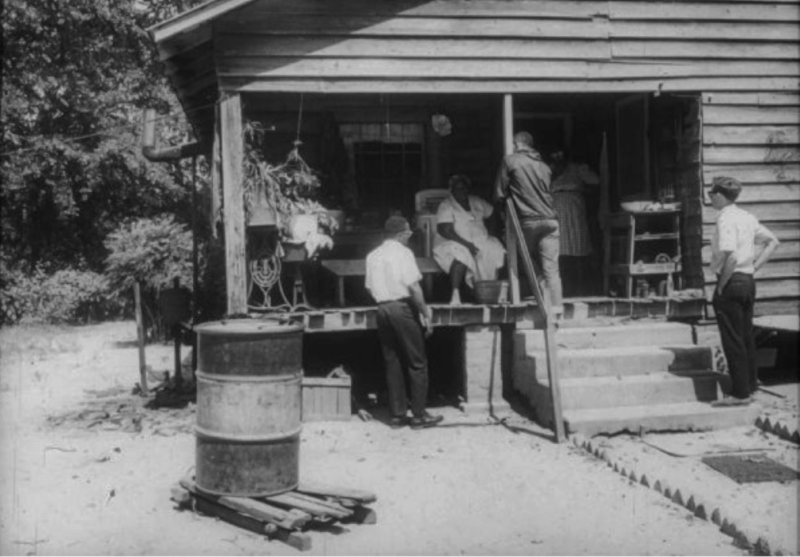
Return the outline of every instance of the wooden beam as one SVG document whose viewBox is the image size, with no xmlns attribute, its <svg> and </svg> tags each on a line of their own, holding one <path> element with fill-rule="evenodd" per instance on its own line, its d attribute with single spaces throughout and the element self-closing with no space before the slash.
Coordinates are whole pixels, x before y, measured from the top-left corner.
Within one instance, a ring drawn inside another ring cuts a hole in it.
<svg viewBox="0 0 800 557">
<path fill-rule="evenodd" d="M 705 145 L 725 144 L 730 145 L 800 145 L 800 127 L 796 122 L 786 121 L 778 125 L 741 125 L 735 124 L 713 125 L 704 124 L 703 141 Z"/>
<path fill-rule="evenodd" d="M 243 78 L 219 74 L 219 87 L 223 91 L 282 93 L 280 92 L 338 94 L 409 94 L 463 94 L 467 92 L 474 94 L 595 93 L 635 93 L 659 90 L 663 93 L 693 93 L 697 91 L 714 92 L 756 91 L 787 92 L 800 89 L 800 77 L 699 77 L 663 79 L 655 78 L 614 80 L 605 78 L 596 80 L 580 79 L 487 79 L 479 76 L 450 78 L 433 77 L 412 79 L 407 77 L 382 79 L 358 78 L 343 79 L 339 77 L 321 78 L 312 75 L 301 78 L 293 78 L 261 76 Z"/>
<path fill-rule="evenodd" d="M 244 154 L 241 101 L 240 95 L 234 94 L 222 100 L 220 106 L 223 196 L 226 264 L 227 304 L 227 315 L 247 314 L 246 254 L 245 243 L 245 219 L 243 185 L 243 161 Z"/>
<path fill-rule="evenodd" d="M 520 302 L 520 293 L 518 263 L 517 244 L 514 236 L 514 232 L 506 215 L 506 232 L 505 243 L 507 250 L 511 303 L 516 304 Z M 513 152 L 514 117 L 513 100 L 513 95 L 507 94 L 503 96 L 503 136 L 504 154 L 509 154 Z"/>
<path fill-rule="evenodd" d="M 352 78 L 463 79 L 478 75 L 483 79 L 589 80 L 636 79 L 657 79 L 666 80 L 693 77 L 735 77 L 742 76 L 785 77 L 790 78 L 800 75 L 800 61 L 763 61 L 701 60 L 672 62 L 667 64 L 655 64 L 649 61 L 509 59 L 504 58 L 459 60 L 457 64 L 451 59 L 433 56 L 414 58 L 346 58 L 319 57 L 309 54 L 301 57 L 285 56 L 219 56 L 216 63 L 219 75 L 228 77 L 275 78 Z M 764 109 L 757 121 L 746 120 L 742 123 L 776 123 L 768 119 L 770 115 L 797 114 L 797 110 L 778 108 Z M 744 111 L 744 116 L 752 115 Z"/>
</svg>

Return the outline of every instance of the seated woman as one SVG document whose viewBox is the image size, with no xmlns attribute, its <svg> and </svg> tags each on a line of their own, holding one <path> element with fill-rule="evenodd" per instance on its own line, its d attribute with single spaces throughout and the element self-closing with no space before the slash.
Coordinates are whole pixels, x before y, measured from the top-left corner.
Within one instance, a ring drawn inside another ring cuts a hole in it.
<svg viewBox="0 0 800 557">
<path fill-rule="evenodd" d="M 484 221 L 493 214 L 493 206 L 479 197 L 469 194 L 470 180 L 464 175 L 454 175 L 449 180 L 450 196 L 439 204 L 437 215 L 437 234 L 434 240 L 433 255 L 438 265 L 450 275 L 452 289 L 451 304 L 460 304 L 461 300 L 459 288 L 463 282 L 473 289 L 475 280 L 496 280 L 498 268 L 503 267 L 505 256 L 505 248 L 499 240 L 489 235 Z"/>
</svg>

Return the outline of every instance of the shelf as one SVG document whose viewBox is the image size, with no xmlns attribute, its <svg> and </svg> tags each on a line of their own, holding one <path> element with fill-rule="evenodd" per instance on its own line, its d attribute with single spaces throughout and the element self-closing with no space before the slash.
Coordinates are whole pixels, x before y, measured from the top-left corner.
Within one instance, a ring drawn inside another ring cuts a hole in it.
<svg viewBox="0 0 800 557">
<path fill-rule="evenodd" d="M 666 240 L 679 240 L 681 236 L 677 233 L 661 233 L 657 234 L 648 234 L 636 235 L 634 238 L 635 241 L 643 241 Z"/>
<path fill-rule="evenodd" d="M 681 271 L 681 267 L 680 263 L 666 263 L 660 264 L 656 263 L 654 264 L 615 264 L 610 267 L 610 273 L 614 275 L 635 276 L 667 274 L 675 273 Z"/>
</svg>

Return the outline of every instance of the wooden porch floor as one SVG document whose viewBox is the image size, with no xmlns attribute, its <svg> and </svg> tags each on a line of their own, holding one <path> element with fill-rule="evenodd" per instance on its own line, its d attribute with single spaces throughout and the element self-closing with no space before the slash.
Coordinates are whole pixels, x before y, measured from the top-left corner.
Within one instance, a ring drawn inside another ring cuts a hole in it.
<svg viewBox="0 0 800 557">
<path fill-rule="evenodd" d="M 564 321 L 589 319 L 598 317 L 686 319 L 704 317 L 705 299 L 656 298 L 646 299 L 626 299 L 602 297 L 586 298 L 573 298 L 564 300 L 565 311 Z M 534 301 L 520 303 L 492 305 L 468 304 L 453 306 L 446 304 L 429 304 L 433 314 L 434 326 L 456 326 L 514 324 L 519 329 L 543 328 L 543 323 Z M 376 306 L 331 308 L 292 312 L 257 313 L 259 317 L 279 316 L 303 323 L 309 333 L 376 329 Z"/>
</svg>

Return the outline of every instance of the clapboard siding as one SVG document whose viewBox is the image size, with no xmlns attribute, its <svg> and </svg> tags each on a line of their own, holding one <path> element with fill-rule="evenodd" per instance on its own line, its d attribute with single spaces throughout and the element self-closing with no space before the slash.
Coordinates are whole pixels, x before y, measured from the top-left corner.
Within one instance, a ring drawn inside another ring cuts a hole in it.
<svg viewBox="0 0 800 557">
<path fill-rule="evenodd" d="M 800 161 L 800 146 L 776 146 L 772 145 L 750 146 L 726 146 L 706 146 L 703 150 L 703 159 L 705 163 L 727 165 L 735 164 L 782 163 L 796 162 Z"/>
<path fill-rule="evenodd" d="M 787 121 L 778 126 L 763 126 L 721 125 L 717 126 L 704 124 L 703 136 L 704 144 L 709 145 L 800 145 L 800 124 Z"/>
<path fill-rule="evenodd" d="M 794 240 L 789 240 L 785 241 L 781 241 L 770 261 L 796 261 L 800 260 L 800 241 Z M 702 252 L 702 257 L 704 265 L 709 265 L 711 258 L 711 246 L 704 246 Z"/>
<path fill-rule="evenodd" d="M 725 124 L 746 125 L 779 124 L 790 122 L 800 123 L 800 107 L 764 106 L 754 106 L 740 105 L 736 106 L 726 105 L 708 104 L 704 106 L 703 115 L 704 123 L 708 125 L 720 125 Z M 742 66 L 743 71 L 746 71 L 746 67 Z"/>
<path fill-rule="evenodd" d="M 638 60 L 668 59 L 677 60 L 800 60 L 800 49 L 788 48 L 784 45 L 719 42 L 705 42 L 700 49 L 697 45 L 671 41 L 634 40 L 617 40 L 576 38 L 568 42 L 555 39 L 498 38 L 492 41 L 476 38 L 419 37 L 412 42 L 403 37 L 353 37 L 345 33 L 338 36 L 321 37 L 313 35 L 274 36 L 255 33 L 223 34 L 219 53 L 223 56 L 311 56 L 329 58 L 352 58 L 387 57 L 408 58 L 436 56 L 440 58 L 465 59 L 474 58 L 478 59 L 493 58 L 513 59 Z M 762 103 L 799 105 L 798 95 L 788 95 L 771 101 L 769 96 L 764 96 Z M 754 99 L 758 93 L 749 93 Z M 758 104 L 749 100 L 747 104 Z"/>
<path fill-rule="evenodd" d="M 781 201 L 768 202 L 762 203 L 753 203 L 743 202 L 737 204 L 743 209 L 749 212 L 761 221 L 767 222 L 790 221 L 800 221 L 800 199 L 795 196 L 794 198 L 787 198 Z M 703 204 L 703 223 L 710 223 L 715 222 L 718 213 L 714 208 L 707 204 Z M 732 172 L 728 176 L 736 176 Z"/>
</svg>

